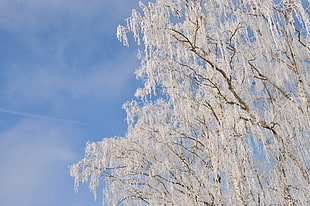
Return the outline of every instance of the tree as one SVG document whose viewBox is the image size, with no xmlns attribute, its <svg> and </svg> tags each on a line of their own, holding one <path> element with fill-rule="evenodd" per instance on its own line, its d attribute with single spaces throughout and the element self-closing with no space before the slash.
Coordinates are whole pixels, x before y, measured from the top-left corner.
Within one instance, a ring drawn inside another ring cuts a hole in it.
<svg viewBox="0 0 310 206">
<path fill-rule="evenodd" d="M 85 158 L 71 166 L 71 174 L 75 179 L 75 188 L 82 182 L 90 182 L 90 188 L 96 197 L 96 188 L 100 183 L 103 188 L 104 204 L 111 205 L 310 205 L 310 162 L 309 158 L 310 134 L 310 105 L 309 101 L 310 81 L 310 39 L 309 2 L 300 0 L 158 0 L 147 4 L 140 3 L 141 12 L 134 10 L 126 25 L 118 27 L 118 38 L 128 47 L 127 33 L 131 32 L 143 51 L 139 51 L 141 58 L 141 66 L 135 74 L 144 81 L 144 87 L 137 90 L 136 94 L 138 100 L 126 103 L 124 107 L 127 113 L 128 131 L 125 137 L 106 138 L 101 141 L 87 144 Z"/>
</svg>

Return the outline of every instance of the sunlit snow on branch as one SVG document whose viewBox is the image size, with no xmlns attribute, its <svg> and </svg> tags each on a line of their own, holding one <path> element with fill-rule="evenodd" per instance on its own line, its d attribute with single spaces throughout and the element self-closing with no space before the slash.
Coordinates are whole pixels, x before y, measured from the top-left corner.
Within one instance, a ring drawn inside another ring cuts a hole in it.
<svg viewBox="0 0 310 206">
<path fill-rule="evenodd" d="M 310 205 L 310 161 L 309 157 L 310 139 L 310 84 L 310 31 L 309 2 L 298 0 L 248 0 L 158 0 L 147 4 L 140 3 L 141 13 L 134 10 L 126 25 L 118 27 L 117 38 L 128 46 L 127 33 L 131 34 L 140 46 L 141 67 L 135 73 L 143 81 L 144 87 L 137 90 L 136 95 L 140 100 L 126 103 L 124 107 L 127 113 L 128 131 L 124 138 L 107 138 L 87 145 L 85 157 L 79 162 L 71 166 L 71 174 L 75 179 L 76 189 L 80 182 L 90 182 L 90 188 L 94 195 L 99 184 L 103 187 L 104 205 L 274 205 Z"/>
</svg>

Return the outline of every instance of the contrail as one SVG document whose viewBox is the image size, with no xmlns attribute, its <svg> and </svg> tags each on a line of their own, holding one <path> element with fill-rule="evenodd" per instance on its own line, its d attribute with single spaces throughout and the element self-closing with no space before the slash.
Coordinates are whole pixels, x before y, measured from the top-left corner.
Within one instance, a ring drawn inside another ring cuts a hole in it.
<svg viewBox="0 0 310 206">
<path fill-rule="evenodd" d="M 46 119 L 46 120 L 59 121 L 68 123 L 73 124 L 78 124 L 82 125 L 86 124 L 81 122 L 70 120 L 62 119 L 50 117 L 39 115 L 28 113 L 15 111 L 3 109 L 0 108 L 0 112 L 12 114 L 22 116 L 35 118 Z"/>
</svg>

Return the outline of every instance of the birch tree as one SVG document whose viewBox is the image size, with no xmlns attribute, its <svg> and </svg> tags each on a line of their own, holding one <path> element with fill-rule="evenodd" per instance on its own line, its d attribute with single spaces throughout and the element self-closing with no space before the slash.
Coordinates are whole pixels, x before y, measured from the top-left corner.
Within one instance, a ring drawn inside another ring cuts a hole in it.
<svg viewBox="0 0 310 206">
<path fill-rule="evenodd" d="M 87 144 L 85 157 L 77 163 L 71 166 L 71 174 L 75 179 L 75 189 L 82 182 L 89 182 L 90 190 L 96 195 L 97 187 L 103 188 L 103 205 L 268 205 L 310 205 L 310 162 L 309 158 L 310 138 L 310 102 L 310 41 L 309 0 L 157 0 L 146 4 L 140 3 L 141 11 L 133 10 L 130 18 L 126 19 L 126 25 L 118 27 L 117 36 L 124 45 L 129 46 L 128 33 L 133 36 L 140 48 L 138 52 L 142 64 L 136 72 L 137 77 L 143 80 L 144 86 L 136 91 L 136 100 L 126 103 L 124 107 L 127 113 L 128 129 L 125 137 L 106 138 L 101 141 Z"/>
</svg>

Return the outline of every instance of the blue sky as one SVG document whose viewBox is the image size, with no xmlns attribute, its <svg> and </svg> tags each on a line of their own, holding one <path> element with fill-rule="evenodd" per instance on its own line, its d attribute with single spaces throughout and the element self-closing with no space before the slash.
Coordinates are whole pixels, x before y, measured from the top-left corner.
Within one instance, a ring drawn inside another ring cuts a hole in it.
<svg viewBox="0 0 310 206">
<path fill-rule="evenodd" d="M 83 157 L 85 142 L 100 140 L 105 137 L 116 136 L 122 136 L 126 131 L 125 112 L 121 108 L 123 103 L 132 99 L 135 90 L 139 85 L 139 81 L 135 80 L 134 71 L 139 65 L 136 55 L 136 47 L 125 48 L 116 38 L 116 26 L 125 23 L 124 19 L 130 16 L 132 8 L 138 8 L 138 0 L 77 0 L 73 1 L 65 0 L 0 0 L 0 142 L 0 205 L 7 206 L 49 206 L 62 205 L 66 206 L 101 205 L 101 198 L 95 202 L 86 185 L 81 187 L 79 193 L 74 193 L 73 186 L 73 180 L 69 175 L 68 166 Z"/>
<path fill-rule="evenodd" d="M 121 108 L 123 103 L 132 99 L 135 89 L 141 84 L 135 79 L 134 70 L 140 65 L 136 57 L 137 50 L 133 43 L 129 48 L 123 46 L 116 38 L 116 27 L 120 24 L 125 24 L 124 19 L 130 16 L 132 8 L 138 8 L 138 0 L 0 0 L 0 142 L 0 206 L 94 206 L 101 205 L 101 199 L 94 200 L 86 185 L 81 187 L 79 193 L 74 193 L 73 186 L 73 180 L 69 175 L 68 166 L 82 158 L 84 153 L 84 147 L 87 141 L 97 141 L 105 137 L 122 136 L 126 131 L 125 112 Z"/>
</svg>

